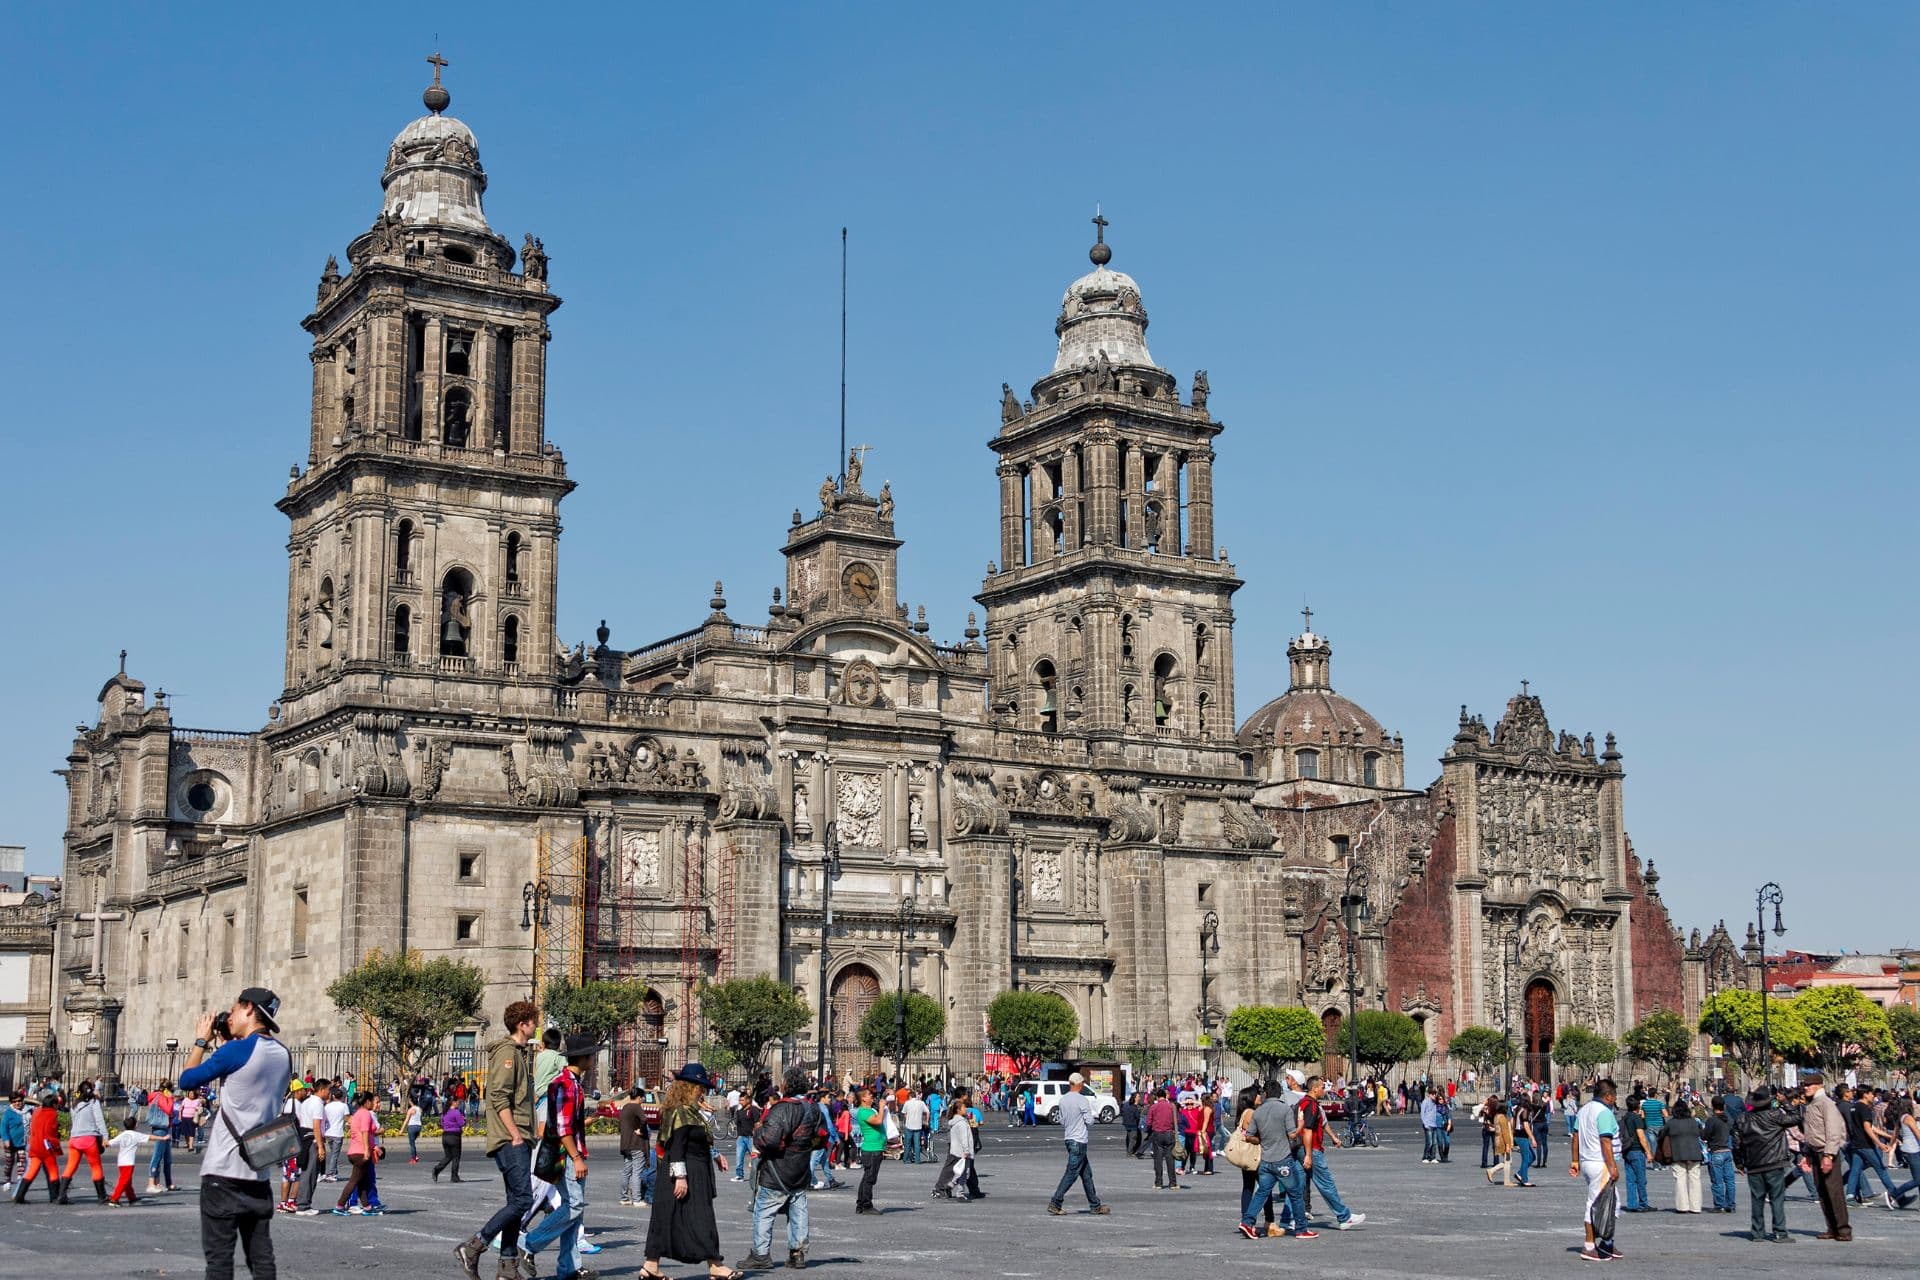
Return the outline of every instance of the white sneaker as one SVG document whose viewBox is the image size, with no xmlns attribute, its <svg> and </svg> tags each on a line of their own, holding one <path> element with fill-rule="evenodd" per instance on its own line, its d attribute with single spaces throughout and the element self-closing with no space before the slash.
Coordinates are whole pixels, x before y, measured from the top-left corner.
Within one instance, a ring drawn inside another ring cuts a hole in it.
<svg viewBox="0 0 1920 1280">
<path fill-rule="evenodd" d="M 1337 1229 L 1344 1231 L 1358 1227 L 1364 1224 L 1367 1216 L 1363 1213 L 1353 1213 L 1345 1220 L 1337 1223 Z"/>
</svg>

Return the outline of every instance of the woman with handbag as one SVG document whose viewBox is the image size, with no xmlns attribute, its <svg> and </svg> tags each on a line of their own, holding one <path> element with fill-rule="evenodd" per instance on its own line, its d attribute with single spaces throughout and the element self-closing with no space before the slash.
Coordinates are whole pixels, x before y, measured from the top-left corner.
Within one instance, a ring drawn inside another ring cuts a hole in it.
<svg viewBox="0 0 1920 1280">
<path fill-rule="evenodd" d="M 1515 1150 L 1514 1127 L 1512 1119 L 1504 1107 L 1499 1107 L 1492 1116 L 1492 1154 L 1496 1161 L 1484 1171 L 1490 1185 L 1495 1184 L 1495 1173 L 1500 1175 L 1499 1186 L 1510 1187 L 1515 1185 L 1512 1169 Z"/>
<path fill-rule="evenodd" d="M 656 1189 L 645 1245 L 641 1277 L 657 1280 L 663 1275 L 659 1262 L 664 1256 L 682 1262 L 706 1262 L 710 1280 L 744 1280 L 743 1274 L 725 1265 L 712 1205 L 716 1192 L 715 1170 L 725 1172 L 726 1160 L 713 1152 L 710 1132 L 701 1112 L 701 1102 L 712 1083 L 702 1064 L 693 1063 L 681 1068 L 666 1091 L 662 1106 L 657 1152 L 661 1168 L 669 1181 L 670 1195 Z"/>
<path fill-rule="evenodd" d="M 153 1151 L 149 1161 L 149 1182 L 146 1194 L 157 1195 L 163 1190 L 170 1191 L 178 1190 L 172 1181 L 171 1142 L 174 1104 L 170 1082 L 163 1083 L 150 1094 L 144 1118 L 145 1129 L 153 1138 Z M 164 1189 L 161 1181 L 164 1170 Z"/>
<path fill-rule="evenodd" d="M 1256 1085 L 1241 1089 L 1234 1102 L 1237 1119 L 1225 1149 L 1226 1158 L 1242 1173 L 1241 1204 L 1242 1221 L 1249 1217 L 1249 1205 L 1257 1190 L 1260 1146 L 1249 1140 L 1246 1130 L 1249 1120 L 1265 1097 Z M 1264 1234 L 1268 1237 L 1278 1237 L 1286 1234 L 1276 1224 L 1271 1194 L 1259 1207 L 1264 1221 Z"/>
</svg>

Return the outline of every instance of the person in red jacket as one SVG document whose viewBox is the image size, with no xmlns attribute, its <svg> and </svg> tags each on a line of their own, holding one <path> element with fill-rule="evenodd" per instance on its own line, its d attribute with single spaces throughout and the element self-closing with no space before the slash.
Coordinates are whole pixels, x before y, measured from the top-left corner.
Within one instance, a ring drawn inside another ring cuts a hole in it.
<svg viewBox="0 0 1920 1280">
<path fill-rule="evenodd" d="M 49 1203 L 56 1198 L 60 1190 L 58 1170 L 62 1153 L 58 1127 L 61 1100 L 59 1095 L 50 1093 L 44 1097 L 28 1123 L 27 1164 L 26 1173 L 16 1187 L 13 1197 L 14 1204 L 24 1203 L 28 1192 L 43 1167 L 47 1176 Z"/>
</svg>

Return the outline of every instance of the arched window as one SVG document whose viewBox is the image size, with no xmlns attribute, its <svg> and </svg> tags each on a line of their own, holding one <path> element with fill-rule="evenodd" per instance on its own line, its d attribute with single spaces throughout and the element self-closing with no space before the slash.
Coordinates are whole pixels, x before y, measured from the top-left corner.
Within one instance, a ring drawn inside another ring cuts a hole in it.
<svg viewBox="0 0 1920 1280">
<path fill-rule="evenodd" d="M 1122 662 L 1130 664 L 1134 661 L 1135 654 L 1134 647 L 1134 624 L 1131 615 L 1122 615 L 1120 622 L 1120 652 Z"/>
<path fill-rule="evenodd" d="M 444 401 L 442 424 L 444 440 L 448 446 L 467 448 L 471 435 L 471 395 L 465 387 L 454 387 L 447 392 Z"/>
<path fill-rule="evenodd" d="M 410 657 L 411 645 L 411 612 L 409 606 L 402 604 L 395 610 L 392 635 L 392 652 L 394 657 L 404 659 Z"/>
<path fill-rule="evenodd" d="M 1154 720 L 1156 727 L 1166 727 L 1172 722 L 1175 710 L 1175 695 L 1173 686 L 1177 676 L 1178 667 L 1176 659 L 1170 654 L 1161 654 L 1155 661 L 1153 666 Z"/>
<path fill-rule="evenodd" d="M 472 578 L 464 569 L 449 570 L 442 582 L 441 596 L 439 652 L 443 657 L 464 657 L 470 654 Z"/>
<path fill-rule="evenodd" d="M 314 630 L 318 649 L 331 650 L 333 646 L 334 614 L 334 590 L 331 577 L 321 579 L 315 611 L 315 625 Z"/>
<path fill-rule="evenodd" d="M 464 377 L 470 375 L 473 334 L 451 327 L 446 333 L 445 372 L 450 375 Z M 449 251 L 449 259 L 453 256 Z"/>
<path fill-rule="evenodd" d="M 1379 786 L 1378 767 L 1380 757 L 1378 753 L 1366 753 L 1363 758 L 1363 784 L 1370 786 Z"/>
<path fill-rule="evenodd" d="M 1054 733 L 1058 731 L 1059 711 L 1056 694 L 1057 674 L 1052 661 L 1043 659 L 1034 667 L 1034 675 L 1041 691 L 1039 710 L 1039 726 L 1043 732 Z"/>
<path fill-rule="evenodd" d="M 1201 692 L 1196 699 L 1196 732 L 1203 737 L 1207 734 L 1210 708 L 1210 697 L 1209 693 Z"/>
<path fill-rule="evenodd" d="M 504 622 L 502 638 L 502 661 L 510 666 L 518 663 L 518 650 L 520 626 L 518 617 L 509 616 Z"/>
<path fill-rule="evenodd" d="M 1207 662 L 1210 646 L 1211 636 L 1205 623 L 1196 626 L 1195 637 L 1195 655 L 1197 665 L 1204 666 Z"/>
<path fill-rule="evenodd" d="M 1134 724 L 1137 700 L 1137 693 L 1134 685 L 1128 684 L 1123 687 L 1122 698 L 1122 705 L 1123 727 L 1130 727 Z"/>
<path fill-rule="evenodd" d="M 1295 776 L 1304 779 L 1315 779 L 1319 777 L 1319 751 L 1304 748 L 1295 753 Z"/>
<path fill-rule="evenodd" d="M 412 545 L 414 537 L 414 526 L 411 520 L 402 520 L 396 528 L 394 550 L 394 572 L 396 580 L 403 582 L 409 580 L 412 570 Z"/>
<path fill-rule="evenodd" d="M 505 547 L 505 580 L 509 583 L 517 583 L 520 579 L 520 564 L 523 547 L 521 535 L 515 532 L 508 535 Z"/>
</svg>

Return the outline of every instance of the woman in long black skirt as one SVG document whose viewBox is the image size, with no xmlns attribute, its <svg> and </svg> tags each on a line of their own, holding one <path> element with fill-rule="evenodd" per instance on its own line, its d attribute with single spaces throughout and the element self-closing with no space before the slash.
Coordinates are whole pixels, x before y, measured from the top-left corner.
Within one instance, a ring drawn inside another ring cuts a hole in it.
<svg viewBox="0 0 1920 1280">
<path fill-rule="evenodd" d="M 644 1277 L 661 1277 L 660 1260 L 663 1256 L 681 1262 L 706 1262 L 711 1280 L 745 1280 L 742 1273 L 725 1266 L 712 1204 L 716 1191 L 715 1171 L 726 1169 L 725 1157 L 713 1154 L 710 1133 L 701 1111 L 701 1103 L 713 1084 L 701 1064 L 692 1063 L 679 1070 L 662 1101 L 659 1140 L 664 1152 L 660 1175 L 666 1186 L 656 1188 L 645 1247 Z"/>
</svg>

